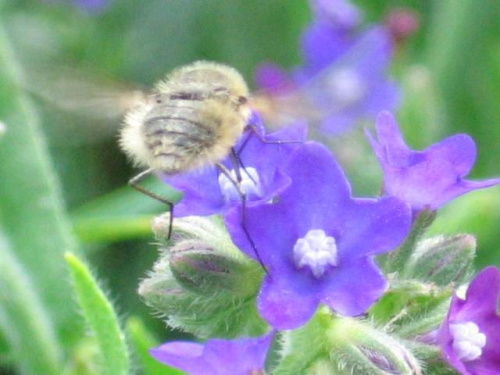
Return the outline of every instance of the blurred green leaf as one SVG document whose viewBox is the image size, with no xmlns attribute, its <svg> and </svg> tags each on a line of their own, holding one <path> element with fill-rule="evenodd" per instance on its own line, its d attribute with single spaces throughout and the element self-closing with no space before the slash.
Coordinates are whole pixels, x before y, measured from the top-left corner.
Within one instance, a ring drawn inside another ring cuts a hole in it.
<svg viewBox="0 0 500 375">
<path fill-rule="evenodd" d="M 136 317 L 130 317 L 127 322 L 127 331 L 129 334 L 131 343 L 134 348 L 144 375 L 155 375 L 159 374 L 168 375 L 182 375 L 184 372 L 171 368 L 155 359 L 150 355 L 149 350 L 154 347 L 158 346 L 160 344 L 147 330 L 142 321 Z"/>
<path fill-rule="evenodd" d="M 468 233 L 474 234 L 477 239 L 478 244 L 477 261 L 478 266 L 483 267 L 489 264 L 500 266 L 499 252 L 500 250 L 500 235 L 498 228 L 500 221 L 500 188 L 497 187 L 474 192 L 451 202 L 440 210 L 436 220 L 430 228 L 429 235 L 447 234 Z"/>
<path fill-rule="evenodd" d="M 44 137 L 41 131 L 38 116 L 31 103 L 20 88 L 22 72 L 0 19 L 0 120 L 6 124 L 7 130 L 0 144 L 0 210 L 1 219 L 5 232 L 18 260 L 29 275 L 33 282 L 33 292 L 39 295 L 55 325 L 60 339 L 65 341 L 65 346 L 69 348 L 81 333 L 80 318 L 77 314 L 68 283 L 64 282 L 68 276 L 62 256 L 63 251 L 68 250 L 76 251 L 77 246 L 65 214 L 59 186 L 47 151 Z"/>
<path fill-rule="evenodd" d="M 98 242 L 105 242 L 109 243 L 133 239 L 151 237 L 151 223 L 154 217 L 153 213 L 158 213 L 169 210 L 166 205 L 147 196 L 130 187 L 126 186 L 94 200 L 78 208 L 72 212 L 73 222 L 76 234 L 85 243 Z M 149 190 L 153 191 L 174 202 L 178 201 L 181 194 L 156 178 L 145 181 L 142 185 Z"/>
<path fill-rule="evenodd" d="M 101 373 L 111 375 L 129 374 L 130 367 L 128 350 L 125 341 L 125 337 L 120 328 L 117 316 L 112 306 L 85 265 L 71 253 L 66 253 L 65 257 L 70 267 L 75 289 L 80 305 L 99 346 L 99 351 L 101 359 Z"/>
<path fill-rule="evenodd" d="M 74 220 L 85 219 L 99 217 L 122 217 L 135 216 L 154 213 L 159 213 L 167 209 L 166 205 L 141 193 L 129 186 L 125 186 L 110 193 L 97 198 L 83 205 L 72 211 L 72 216 Z M 166 198 L 175 202 L 180 199 L 181 194 L 156 178 L 151 178 L 140 184 L 147 189 L 155 192 Z"/>
<path fill-rule="evenodd" d="M 61 373 L 62 367 L 62 349 L 57 339 L 55 327 L 38 295 L 29 273 L 16 258 L 2 230 L 0 234 L 0 289 L 2 293 L 2 302 L 0 306 L 0 326 L 7 340 L 18 370 L 23 374 L 44 374 L 51 375 Z"/>
<path fill-rule="evenodd" d="M 154 215 L 141 215 L 143 216 L 119 217 L 93 217 L 77 219 L 74 221 L 75 231 L 80 240 L 86 243 L 100 242 L 109 243 L 141 238 L 147 238 L 152 236 L 151 225 Z"/>
<path fill-rule="evenodd" d="M 430 23 L 427 29 L 427 58 L 428 65 L 435 79 L 437 89 L 442 98 L 447 121 L 445 125 L 448 132 L 467 132 L 474 136 L 479 146 L 479 150 L 486 150 L 480 154 L 474 173 L 480 175 L 499 173 L 498 167 L 500 156 L 497 141 L 500 137 L 500 109 L 490 90 L 491 82 L 495 81 L 500 84 L 490 63 L 493 42 L 498 44 L 498 28 L 496 24 L 500 10 L 500 2 L 485 0 L 469 0 L 449 1 L 433 0 Z"/>
</svg>

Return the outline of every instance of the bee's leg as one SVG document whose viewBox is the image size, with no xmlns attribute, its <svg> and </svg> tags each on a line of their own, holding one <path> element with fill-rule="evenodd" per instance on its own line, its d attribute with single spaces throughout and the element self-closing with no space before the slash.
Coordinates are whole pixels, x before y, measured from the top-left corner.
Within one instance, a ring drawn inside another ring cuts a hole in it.
<svg viewBox="0 0 500 375">
<path fill-rule="evenodd" d="M 239 157 L 241 153 L 244 149 L 251 138 L 253 135 L 257 136 L 262 143 L 269 144 L 279 144 L 277 145 L 283 144 L 304 143 L 304 141 L 300 140 L 266 140 L 258 130 L 255 125 L 251 124 L 250 124 L 245 127 L 245 130 L 249 130 L 249 132 L 239 149 L 236 153 L 238 157 Z"/>
<path fill-rule="evenodd" d="M 131 179 L 129 180 L 128 184 L 133 188 L 144 194 L 165 204 L 169 207 L 169 215 L 170 213 L 167 239 L 170 239 L 172 233 L 173 225 L 173 219 L 174 203 L 147 189 L 141 186 L 140 187 L 140 183 L 150 176 L 154 170 L 151 168 L 140 173 Z"/>
<path fill-rule="evenodd" d="M 250 180 L 255 184 L 257 184 L 257 183 L 254 179 L 248 172 L 244 164 L 236 150 L 234 148 L 231 148 L 231 152 L 229 155 L 230 159 L 232 162 L 235 168 L 235 172 L 238 183 L 241 184 L 242 180 L 241 172 L 241 168 L 243 171 Z"/>
<path fill-rule="evenodd" d="M 256 246 L 248 231 L 246 227 L 246 203 L 247 199 L 246 194 L 241 188 L 241 174 L 239 173 L 239 168 L 235 168 L 235 170 L 238 170 L 236 173 L 238 179 L 235 179 L 227 167 L 220 163 L 216 163 L 216 165 L 219 169 L 232 183 L 235 187 L 240 197 L 242 205 L 241 226 L 244 232 L 246 237 L 250 244 L 256 256 L 257 260 L 268 275 L 269 273 L 261 258 Z"/>
</svg>

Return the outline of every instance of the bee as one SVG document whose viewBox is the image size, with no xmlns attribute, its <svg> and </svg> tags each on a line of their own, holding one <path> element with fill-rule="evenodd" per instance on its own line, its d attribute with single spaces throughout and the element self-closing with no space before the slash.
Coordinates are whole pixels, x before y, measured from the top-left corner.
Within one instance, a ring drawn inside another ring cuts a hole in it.
<svg viewBox="0 0 500 375">
<path fill-rule="evenodd" d="M 177 69 L 167 76 L 166 80 L 159 82 L 151 95 L 139 105 L 137 105 L 126 114 L 120 137 L 120 146 L 137 167 L 144 167 L 170 175 L 188 171 L 217 163 L 227 156 L 248 123 L 251 112 L 248 102 L 249 91 L 243 78 L 235 69 L 218 63 L 200 61 Z"/>
<path fill-rule="evenodd" d="M 152 93 L 126 113 L 120 136 L 120 146 L 137 167 L 148 168 L 129 181 L 130 186 L 145 194 L 162 202 L 169 206 L 170 213 L 169 238 L 171 233 L 174 206 L 172 202 L 142 187 L 139 183 L 149 175 L 155 173 L 173 175 L 215 164 L 232 182 L 244 201 L 245 195 L 240 186 L 241 177 L 237 172 L 236 179 L 220 161 L 231 154 L 236 161 L 234 147 L 247 125 L 252 111 L 248 103 L 249 90 L 242 76 L 234 68 L 213 62 L 199 61 L 180 68 L 170 73 L 165 80 L 158 83 Z"/>
</svg>

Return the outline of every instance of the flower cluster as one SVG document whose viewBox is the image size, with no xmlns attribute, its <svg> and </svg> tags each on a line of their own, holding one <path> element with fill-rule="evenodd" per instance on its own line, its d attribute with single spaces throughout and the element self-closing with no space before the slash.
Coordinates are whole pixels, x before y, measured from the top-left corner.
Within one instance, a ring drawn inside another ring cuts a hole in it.
<svg viewBox="0 0 500 375">
<path fill-rule="evenodd" d="M 274 340 L 280 349 L 273 370 L 277 373 L 340 373 L 421 374 L 424 362 L 430 373 L 445 373 L 452 367 L 464 375 L 500 374 L 500 318 L 496 309 L 500 292 L 500 270 L 489 266 L 470 283 L 465 299 L 451 294 L 458 284 L 469 281 L 476 245 L 473 235 L 425 237 L 438 209 L 448 202 L 471 191 L 500 184 L 500 178 L 473 182 L 466 179 L 474 164 L 476 153 L 474 141 L 464 133 L 447 138 L 422 151 L 409 149 L 392 113 L 382 110 L 376 119 L 376 136 L 367 130 L 368 139 L 385 175 L 381 197 L 353 197 L 349 181 L 333 154 L 322 144 L 307 140 L 302 116 L 295 124 L 268 135 L 257 112 L 231 153 L 220 165 L 173 176 L 162 176 L 164 181 L 185 194 L 175 209 L 173 244 L 162 235 L 165 225 L 161 218 L 154 224 L 163 254 L 148 278 L 139 287 L 145 301 L 166 317 L 166 323 L 199 336 L 206 343 L 170 342 L 150 351 L 160 361 L 192 374 L 264 374 L 269 367 L 265 362 Z M 259 81 L 274 98 L 306 94 L 305 101 L 325 113 L 320 125 L 332 134 L 347 128 L 364 116 L 371 116 L 383 108 L 395 106 L 399 90 L 384 75 L 391 56 L 392 42 L 386 30 L 378 26 L 359 33 L 361 13 L 346 0 L 313 1 L 315 20 L 304 35 L 305 64 L 291 76 L 271 65 L 260 69 Z M 419 360 L 413 350 L 419 348 Z"/>
<path fill-rule="evenodd" d="M 372 119 L 383 109 L 395 109 L 399 103 L 400 95 L 398 87 L 387 75 L 393 52 L 393 42 L 390 31 L 383 26 L 376 26 L 363 30 L 358 30 L 362 17 L 361 12 L 346 0 L 329 1 L 315 0 L 312 3 L 315 17 L 304 33 L 302 41 L 304 64 L 289 74 L 277 66 L 270 64 L 262 64 L 256 74 L 257 84 L 268 96 L 274 107 L 282 108 L 279 114 L 284 112 L 306 117 L 322 130 L 326 134 L 335 135 L 350 129 L 361 120 Z M 275 122 L 287 121 L 289 117 L 283 118 L 274 116 L 270 119 Z"/>
</svg>

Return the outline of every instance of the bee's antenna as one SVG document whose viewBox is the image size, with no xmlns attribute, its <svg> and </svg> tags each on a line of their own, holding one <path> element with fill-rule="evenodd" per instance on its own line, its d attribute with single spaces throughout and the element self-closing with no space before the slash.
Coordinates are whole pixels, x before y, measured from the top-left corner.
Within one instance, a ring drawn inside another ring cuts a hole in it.
<svg viewBox="0 0 500 375">
<path fill-rule="evenodd" d="M 268 270 L 264 264 L 255 244 L 246 226 L 246 204 L 247 200 L 246 193 L 242 190 L 241 185 L 242 178 L 240 172 L 241 162 L 233 147 L 230 155 L 235 167 L 236 180 L 227 167 L 220 163 L 216 163 L 216 165 L 219 169 L 232 183 L 240 196 L 242 206 L 241 225 L 246 237 L 252 248 L 256 256 L 257 260 L 266 273 L 269 274 Z"/>
<path fill-rule="evenodd" d="M 173 219 L 174 203 L 159 195 L 147 189 L 139 184 L 148 177 L 153 174 L 154 170 L 153 168 L 148 168 L 150 169 L 145 170 L 129 180 L 128 184 L 135 189 L 144 194 L 165 204 L 169 207 L 169 223 L 167 239 L 170 240 L 173 229 Z"/>
</svg>

